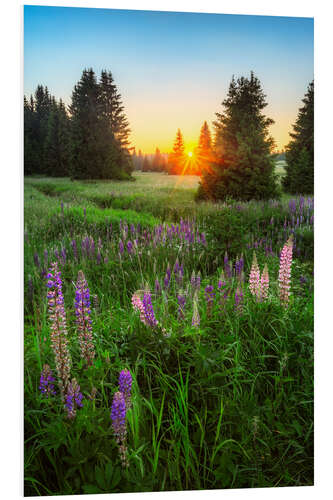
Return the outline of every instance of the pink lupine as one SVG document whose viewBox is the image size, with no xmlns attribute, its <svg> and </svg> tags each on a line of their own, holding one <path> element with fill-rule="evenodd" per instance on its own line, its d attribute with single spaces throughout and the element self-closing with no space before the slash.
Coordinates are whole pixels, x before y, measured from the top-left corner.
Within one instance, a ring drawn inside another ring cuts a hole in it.
<svg viewBox="0 0 333 500">
<path fill-rule="evenodd" d="M 267 264 L 265 264 L 261 277 L 260 284 L 260 300 L 265 300 L 268 298 L 269 280 L 269 276 Z"/>
<path fill-rule="evenodd" d="M 256 297 L 259 298 L 260 294 L 260 271 L 257 260 L 255 252 L 254 251 L 252 265 L 249 278 L 249 286 L 251 294 Z"/>
<path fill-rule="evenodd" d="M 131 300 L 134 310 L 138 310 L 140 313 L 140 319 L 144 324 L 148 324 L 147 323 L 145 315 L 145 309 L 143 303 L 141 299 L 137 293 L 134 293 Z"/>
<path fill-rule="evenodd" d="M 281 251 L 280 259 L 279 278 L 278 277 L 279 285 L 279 289 L 280 301 L 283 306 L 286 307 L 288 306 L 289 298 L 290 282 L 291 268 L 292 262 L 293 240 L 293 235 L 291 235 Z"/>
</svg>

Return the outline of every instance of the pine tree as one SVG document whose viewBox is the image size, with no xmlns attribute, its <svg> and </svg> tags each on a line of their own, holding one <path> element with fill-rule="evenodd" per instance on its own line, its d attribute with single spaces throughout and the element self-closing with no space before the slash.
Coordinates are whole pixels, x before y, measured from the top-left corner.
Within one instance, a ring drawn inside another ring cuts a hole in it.
<svg viewBox="0 0 333 500">
<path fill-rule="evenodd" d="M 168 173 L 173 175 L 176 174 L 180 174 L 184 173 L 184 167 L 186 162 L 185 151 L 185 147 L 183 137 L 180 129 L 178 129 L 173 147 L 173 151 L 169 154 L 168 159 Z"/>
<path fill-rule="evenodd" d="M 263 114 L 262 110 L 267 106 L 266 97 L 263 92 L 259 79 L 251 72 L 250 78 L 241 77 L 236 80 L 232 78 L 227 97 L 223 102 L 224 112 L 216 113 L 217 119 L 214 123 L 215 131 L 215 156 L 208 169 L 203 173 L 197 196 L 199 198 L 209 198 L 214 200 L 225 199 L 229 197 L 242 200 L 259 199 L 266 199 L 276 196 L 276 181 L 274 173 L 274 163 L 271 157 L 271 153 L 274 143 L 273 139 L 269 136 L 268 128 L 274 121 Z"/>
<path fill-rule="evenodd" d="M 35 128 L 35 124 L 34 101 L 32 95 L 29 102 L 24 95 L 24 174 L 29 175 L 33 174 L 37 171 L 38 165 L 37 147 L 34 134 Z"/>
<path fill-rule="evenodd" d="M 201 128 L 198 144 L 195 152 L 196 162 L 197 168 L 195 174 L 200 174 L 208 168 L 210 163 L 212 160 L 212 145 L 211 134 L 206 120 Z"/>
<path fill-rule="evenodd" d="M 309 85 L 306 93 L 302 101 L 305 105 L 299 109 L 297 120 L 293 126 L 293 132 L 289 134 L 292 139 L 286 147 L 286 174 L 283 180 L 283 186 L 286 191 L 293 194 L 297 193 L 308 194 L 313 193 L 314 187 L 314 82 L 312 81 Z"/>
<path fill-rule="evenodd" d="M 161 172 L 165 170 L 165 161 L 159 149 L 160 148 L 156 148 L 155 153 L 153 158 L 152 163 L 151 169 L 154 171 Z"/>
<path fill-rule="evenodd" d="M 69 129 L 69 120 L 65 106 L 61 98 L 58 105 L 54 99 L 53 101 L 51 110 L 48 121 L 48 132 L 46 137 L 44 150 L 45 152 L 46 172 L 51 176 L 58 177 L 68 176 L 70 172 Z"/>
<path fill-rule="evenodd" d="M 102 70 L 99 84 L 100 88 L 100 101 L 102 105 L 103 113 L 110 124 L 112 132 L 122 148 L 127 150 L 130 144 L 129 139 L 130 129 L 128 121 L 124 111 L 121 95 L 116 87 L 111 71 Z"/>
</svg>

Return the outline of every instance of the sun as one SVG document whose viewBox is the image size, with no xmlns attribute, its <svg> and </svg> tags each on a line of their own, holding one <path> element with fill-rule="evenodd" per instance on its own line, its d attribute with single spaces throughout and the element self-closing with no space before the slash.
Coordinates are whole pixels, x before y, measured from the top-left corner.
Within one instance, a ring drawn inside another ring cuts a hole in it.
<svg viewBox="0 0 333 500">
<path fill-rule="evenodd" d="M 193 156 L 193 152 L 191 150 L 189 153 L 188 151 L 188 156 L 191 157 Z"/>
</svg>

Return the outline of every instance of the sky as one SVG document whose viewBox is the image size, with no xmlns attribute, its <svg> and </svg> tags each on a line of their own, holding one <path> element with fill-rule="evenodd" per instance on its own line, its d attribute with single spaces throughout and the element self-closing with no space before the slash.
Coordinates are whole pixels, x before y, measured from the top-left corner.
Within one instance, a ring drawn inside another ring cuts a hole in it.
<svg viewBox="0 0 333 500">
<path fill-rule="evenodd" d="M 268 103 L 264 113 L 276 121 L 269 129 L 280 151 L 289 141 L 289 135 L 308 85 L 313 78 L 313 18 L 234 15 L 103 9 L 64 7 L 24 6 L 24 94 L 30 96 L 39 84 L 48 86 L 51 94 L 70 105 L 72 89 L 82 75 L 82 69 L 92 67 L 98 76 L 102 69 L 110 70 L 121 94 L 132 132 L 130 137 L 132 145 L 146 153 L 154 153 L 156 146 L 163 152 L 169 152 L 172 148 L 177 129 L 182 131 L 188 152 L 196 146 L 202 124 L 206 120 L 211 129 L 216 113 L 223 111 L 222 102 L 226 96 L 232 76 L 250 76 L 251 69 L 260 80 Z"/>
</svg>

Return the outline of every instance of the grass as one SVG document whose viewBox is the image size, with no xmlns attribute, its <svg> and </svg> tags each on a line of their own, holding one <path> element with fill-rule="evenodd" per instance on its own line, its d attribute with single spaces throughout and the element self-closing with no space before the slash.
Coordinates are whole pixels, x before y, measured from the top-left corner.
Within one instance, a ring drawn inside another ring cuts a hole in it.
<svg viewBox="0 0 333 500">
<path fill-rule="evenodd" d="M 136 182 L 72 183 L 66 179 L 28 178 L 25 183 L 25 456 L 25 496 L 41 495 L 313 485 L 313 261 L 310 249 L 313 233 L 311 200 L 295 199 L 295 211 L 287 196 L 278 202 L 221 205 L 195 204 L 193 200 L 197 178 L 180 178 L 153 174 L 136 174 Z M 47 362 L 56 375 L 47 308 L 45 271 L 53 260 L 58 260 L 62 275 L 73 376 L 79 381 L 84 400 L 73 422 L 68 419 L 59 395 L 46 399 L 38 389 L 41 369 Z M 91 317 L 96 355 L 93 366 L 86 369 L 80 355 L 73 305 L 77 275 L 80 269 L 85 273 L 92 300 Z M 110 418 L 112 398 L 117 389 L 119 372 L 127 367 L 133 376 L 132 407 L 126 414 L 129 469 L 122 468 Z M 290 302 L 287 308 L 280 305 L 278 283 L 279 251 L 292 230 L 296 236 L 292 269 Z M 256 251 L 260 269 L 267 263 L 270 277 L 269 299 L 259 304 L 248 290 L 248 279 L 254 247 Z M 141 322 L 131 303 L 132 293 L 149 286 L 158 327 L 151 328 Z M 224 269 L 224 250 L 235 265 L 236 256 L 243 252 L 244 278 L 240 281 L 234 271 L 220 292 L 218 284 Z M 192 271 L 201 273 L 201 286 L 196 300 L 191 281 Z M 238 286 L 243 290 L 242 310 L 235 310 L 235 292 Z M 205 287 L 213 285 L 215 295 L 211 306 L 207 305 Z M 175 232 L 182 213 L 196 217 L 196 223 L 182 223 Z M 192 326 L 194 300 L 200 315 L 200 326 Z M 180 315 L 178 299 L 179 294 L 186 294 L 185 310 Z M 137 239 L 137 249 L 129 255 L 126 244 Z M 165 290 L 164 279 L 169 264 L 171 273 L 170 283 Z M 173 272 L 178 261 L 183 267 L 183 278 Z M 190 230 L 196 234 L 194 243 L 184 238 Z M 155 291 L 155 279 L 161 284 L 162 292 Z M 119 256 L 121 239 L 125 244 L 124 253 Z M 96 397 L 89 399 L 94 386 Z"/>
</svg>

